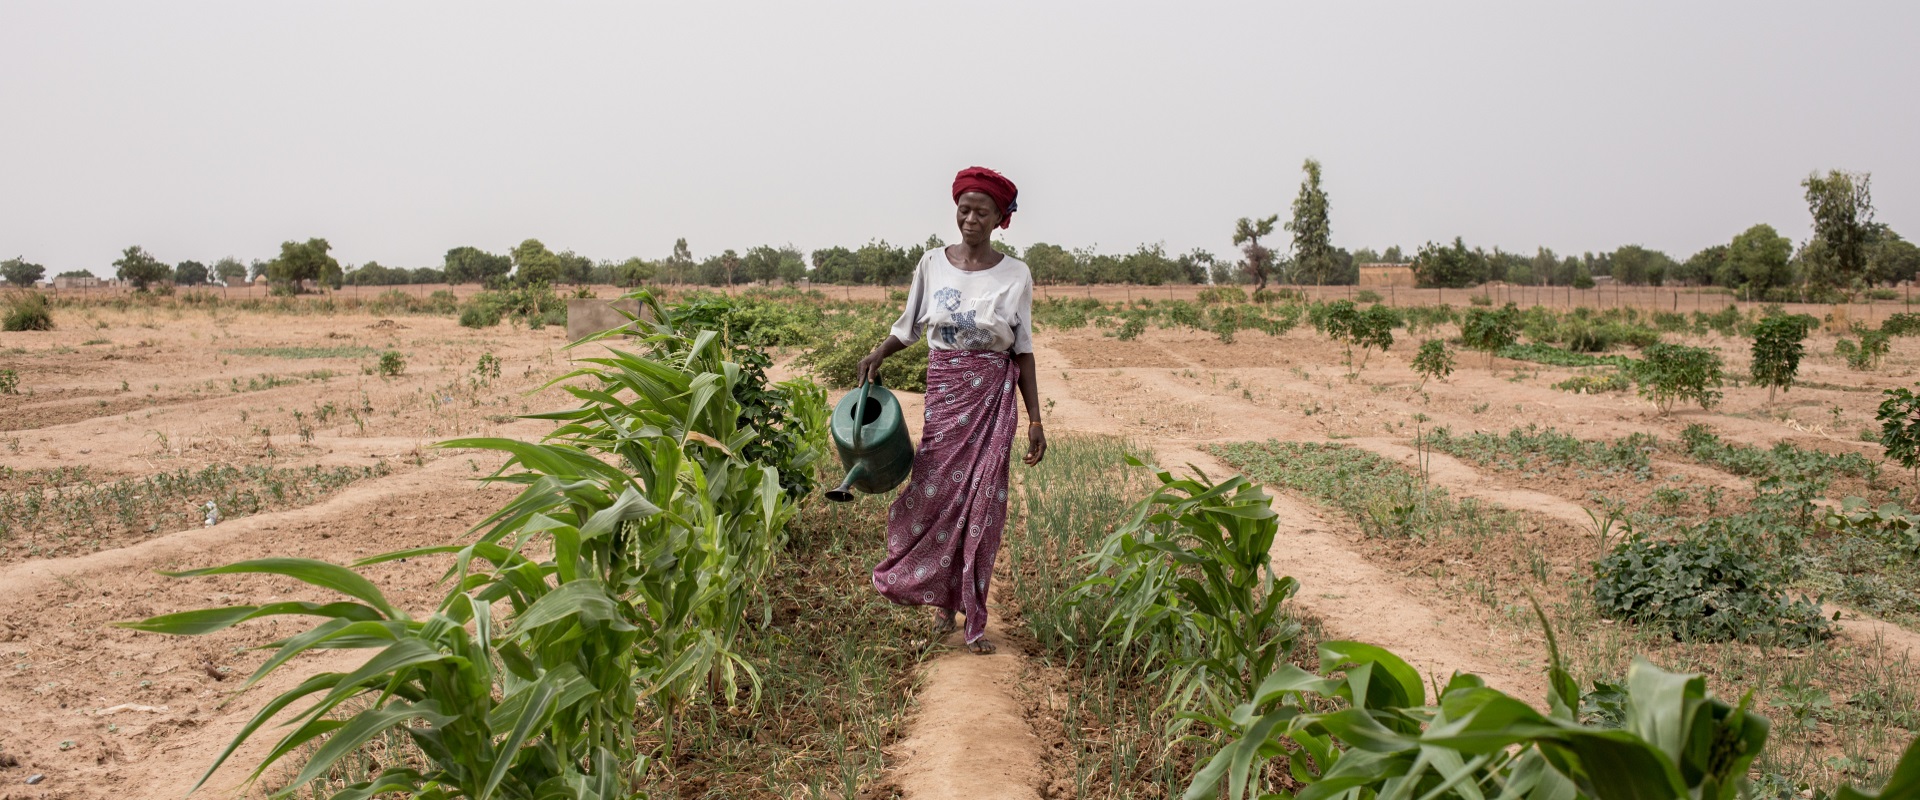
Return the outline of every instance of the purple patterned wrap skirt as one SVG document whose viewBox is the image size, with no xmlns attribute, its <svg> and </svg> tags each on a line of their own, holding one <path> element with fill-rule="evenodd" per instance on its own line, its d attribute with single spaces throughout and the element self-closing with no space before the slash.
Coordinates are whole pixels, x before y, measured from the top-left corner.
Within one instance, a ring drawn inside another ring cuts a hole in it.
<svg viewBox="0 0 1920 800">
<path fill-rule="evenodd" d="M 1011 445 L 1019 422 L 1015 395 L 1020 373 L 1009 353 L 993 351 L 936 350 L 929 353 L 925 424 L 908 483 L 889 510 L 887 556 L 873 571 L 874 588 L 891 602 L 908 605 L 932 605 L 966 614 L 966 641 L 976 642 L 984 635 L 987 618 L 986 598 L 1006 516 Z"/>
</svg>

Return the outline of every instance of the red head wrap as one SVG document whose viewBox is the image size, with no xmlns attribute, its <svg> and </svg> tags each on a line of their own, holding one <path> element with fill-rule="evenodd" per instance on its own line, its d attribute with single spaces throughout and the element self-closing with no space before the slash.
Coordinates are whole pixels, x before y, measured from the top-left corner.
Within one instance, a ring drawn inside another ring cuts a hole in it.
<svg viewBox="0 0 1920 800">
<path fill-rule="evenodd" d="M 953 198 L 956 202 L 965 192 L 981 192 L 993 200 L 1002 214 L 1001 228 L 1009 228 L 1013 213 L 1017 210 L 1017 188 L 1015 184 L 999 173 L 987 168 L 975 166 L 962 170 L 957 174 L 953 184 Z"/>
</svg>

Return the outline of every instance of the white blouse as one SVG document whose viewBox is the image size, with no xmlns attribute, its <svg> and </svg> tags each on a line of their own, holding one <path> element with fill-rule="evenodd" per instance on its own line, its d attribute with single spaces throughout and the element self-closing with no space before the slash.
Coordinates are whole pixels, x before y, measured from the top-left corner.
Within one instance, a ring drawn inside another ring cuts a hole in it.
<svg viewBox="0 0 1920 800">
<path fill-rule="evenodd" d="M 1031 326 L 1032 279 L 1027 263 L 1008 255 L 991 268 L 968 273 L 952 264 L 943 247 L 929 250 L 917 265 L 903 314 L 890 329 L 894 338 L 909 345 L 924 331 L 931 350 L 1011 351 L 1017 354 L 1032 353 Z"/>
</svg>

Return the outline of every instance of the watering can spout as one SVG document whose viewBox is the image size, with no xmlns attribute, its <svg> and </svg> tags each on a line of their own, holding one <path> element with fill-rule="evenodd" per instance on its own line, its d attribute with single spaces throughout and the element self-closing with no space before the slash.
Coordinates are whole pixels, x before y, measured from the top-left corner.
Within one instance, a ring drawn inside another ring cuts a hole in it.
<svg viewBox="0 0 1920 800">
<path fill-rule="evenodd" d="M 852 489 L 853 484 L 866 475 L 866 466 L 862 463 L 856 463 L 847 471 L 845 479 L 838 487 L 829 490 L 824 494 L 828 500 L 835 502 L 849 502 L 855 499 Z"/>
</svg>

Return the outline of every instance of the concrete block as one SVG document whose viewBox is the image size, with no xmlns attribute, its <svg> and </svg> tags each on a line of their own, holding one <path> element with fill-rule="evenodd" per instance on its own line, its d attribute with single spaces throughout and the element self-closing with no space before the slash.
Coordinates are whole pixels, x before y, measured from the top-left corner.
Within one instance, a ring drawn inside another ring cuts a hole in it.
<svg viewBox="0 0 1920 800">
<path fill-rule="evenodd" d="M 589 335 L 622 326 L 631 327 L 632 323 L 617 310 L 623 310 L 631 314 L 640 314 L 639 300 L 629 299 L 568 298 L 567 303 L 567 336 L 570 341 L 576 341 Z"/>
</svg>

